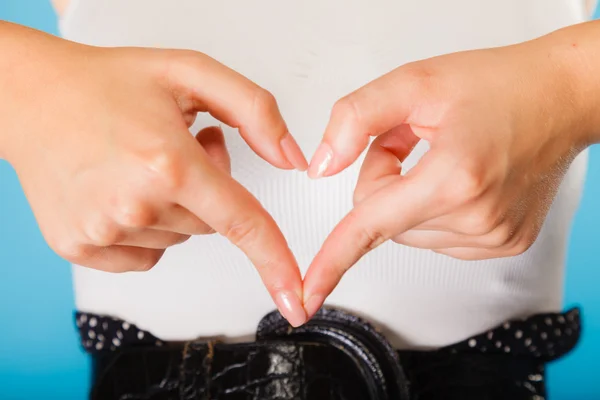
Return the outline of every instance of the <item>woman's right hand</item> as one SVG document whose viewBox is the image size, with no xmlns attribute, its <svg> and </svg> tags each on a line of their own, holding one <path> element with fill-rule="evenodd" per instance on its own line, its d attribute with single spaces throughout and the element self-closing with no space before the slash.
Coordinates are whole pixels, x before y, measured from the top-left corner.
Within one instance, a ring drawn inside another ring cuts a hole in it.
<svg viewBox="0 0 600 400">
<path fill-rule="evenodd" d="M 13 164 L 45 238 L 60 256 L 76 264 L 111 272 L 144 271 L 154 266 L 168 247 L 183 242 L 191 235 L 217 232 L 226 236 L 250 258 L 281 311 L 294 326 L 307 319 L 301 303 L 302 288 L 301 277 L 295 260 L 275 222 L 254 197 L 230 176 L 228 156 L 220 128 L 210 127 L 202 130 L 195 139 L 188 131 L 198 112 L 208 112 L 225 124 L 236 128 L 254 151 L 274 166 L 285 169 L 305 169 L 307 165 L 301 151 L 288 131 L 272 95 L 237 73 L 205 55 L 190 51 L 131 48 L 100 48 L 81 45 L 10 24 L 0 22 L 0 48 L 3 54 L 0 67 L 0 155 Z"/>
</svg>

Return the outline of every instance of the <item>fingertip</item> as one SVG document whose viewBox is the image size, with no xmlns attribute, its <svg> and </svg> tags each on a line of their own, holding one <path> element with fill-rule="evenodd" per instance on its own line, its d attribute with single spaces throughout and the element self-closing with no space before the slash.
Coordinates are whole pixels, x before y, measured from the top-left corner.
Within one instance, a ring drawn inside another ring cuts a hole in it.
<svg viewBox="0 0 600 400">
<path fill-rule="evenodd" d="M 202 129 L 196 133 L 195 137 L 198 142 L 203 146 L 224 146 L 225 142 L 224 134 L 222 128 L 219 126 L 209 126 Z"/>
<path fill-rule="evenodd" d="M 306 312 L 308 321 L 314 317 L 314 316 L 324 304 L 325 300 L 325 296 L 318 294 L 309 294 L 304 304 L 304 308 Z"/>
<path fill-rule="evenodd" d="M 273 296 L 277 307 L 282 316 L 287 319 L 290 324 L 294 327 L 298 327 L 307 322 L 307 315 L 301 301 L 299 296 L 296 293 L 288 291 L 279 291 Z"/>
<path fill-rule="evenodd" d="M 314 259 L 305 275 L 303 283 L 304 302 L 303 303 L 308 319 L 311 319 L 319 310 L 323 305 L 327 297 L 334 289 L 339 282 L 341 277 L 335 269 L 325 268 L 324 265 L 332 265 L 324 258 L 323 249 L 321 249 Z"/>
<path fill-rule="evenodd" d="M 353 132 L 351 128 L 343 129 L 336 129 L 335 132 L 342 132 L 334 134 L 329 132 L 334 132 L 334 128 L 328 128 L 323 140 L 315 152 L 309 166 L 309 177 L 315 179 L 332 176 L 344 170 L 359 158 L 360 154 L 365 150 L 369 143 L 370 135 Z"/>
<path fill-rule="evenodd" d="M 288 131 L 284 136 L 280 143 L 281 148 L 288 162 L 297 170 L 302 171 L 306 171 L 308 167 L 308 163 L 301 149 L 291 134 Z"/>
<path fill-rule="evenodd" d="M 196 136 L 196 140 L 204 149 L 214 163 L 221 169 L 225 171 L 229 174 L 231 171 L 231 162 L 229 153 L 226 144 L 225 137 L 221 126 L 209 126 L 199 131 Z"/>
</svg>

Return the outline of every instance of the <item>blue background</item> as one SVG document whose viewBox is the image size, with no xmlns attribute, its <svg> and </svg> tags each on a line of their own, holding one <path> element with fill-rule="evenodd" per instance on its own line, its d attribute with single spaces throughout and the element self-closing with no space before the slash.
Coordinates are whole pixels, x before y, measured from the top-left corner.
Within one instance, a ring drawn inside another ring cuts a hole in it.
<svg viewBox="0 0 600 400">
<path fill-rule="evenodd" d="M 86 399 L 89 381 L 89 362 L 78 346 L 72 318 L 73 298 L 69 265 L 53 253 L 44 242 L 17 178 L 10 165 L 0 159 L 0 399 Z M 566 289 L 566 305 L 583 304 L 585 320 L 583 340 L 577 350 L 571 355 L 550 367 L 549 376 L 552 400 L 577 400 L 600 399 L 600 387 L 597 383 L 597 362 L 600 358 L 600 256 L 598 235 L 600 231 L 600 210 L 596 205 L 600 200 L 600 146 L 591 149 L 589 172 L 583 200 L 575 222 L 569 250 Z M 0 19 L 12 21 L 56 34 L 56 18 L 47 0 L 0 0 Z"/>
</svg>

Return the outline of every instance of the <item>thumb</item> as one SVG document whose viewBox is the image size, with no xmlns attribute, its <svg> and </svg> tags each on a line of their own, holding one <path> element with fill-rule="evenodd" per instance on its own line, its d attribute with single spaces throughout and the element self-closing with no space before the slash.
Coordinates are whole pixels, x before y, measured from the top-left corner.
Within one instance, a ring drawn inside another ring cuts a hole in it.
<svg viewBox="0 0 600 400">
<path fill-rule="evenodd" d="M 355 206 L 359 204 L 364 199 L 388 184 L 399 176 L 402 170 L 402 163 L 410 154 L 420 139 L 415 135 L 409 125 L 404 124 L 390 130 L 373 141 L 362 164 L 357 184 L 354 193 L 354 202 Z"/>
<path fill-rule="evenodd" d="M 397 175 L 390 179 L 386 184 L 364 199 L 343 218 L 328 236 L 306 272 L 304 280 L 304 305 L 308 315 L 312 316 L 318 310 L 346 272 L 366 254 L 389 239 L 414 227 L 431 218 L 439 215 L 439 208 L 432 206 L 438 204 L 441 193 L 437 190 L 440 179 L 440 168 L 447 168 L 442 157 L 437 157 L 435 152 L 431 152 L 408 174 L 403 177 Z"/>
</svg>

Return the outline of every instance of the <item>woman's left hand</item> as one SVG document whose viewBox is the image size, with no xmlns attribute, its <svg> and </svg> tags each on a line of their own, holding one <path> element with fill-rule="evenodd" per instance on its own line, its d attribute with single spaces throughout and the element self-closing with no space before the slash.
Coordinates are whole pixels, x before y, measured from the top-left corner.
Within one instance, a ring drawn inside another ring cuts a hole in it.
<svg viewBox="0 0 600 400">
<path fill-rule="evenodd" d="M 342 99 L 335 105 L 321 146 L 313 158 L 309 171 L 311 177 L 330 176 L 341 171 L 354 162 L 368 145 L 370 136 L 377 136 L 370 146 L 361 170 L 354 197 L 355 207 L 336 227 L 327 239 L 307 272 L 304 285 L 305 307 L 310 316 L 319 308 L 346 271 L 364 255 L 389 239 L 401 244 L 426 249 L 460 259 L 473 260 L 513 256 L 525 252 L 536 239 L 565 171 L 575 156 L 589 144 L 587 116 L 592 111 L 583 105 L 581 88 L 571 65 L 566 66 L 565 61 L 585 63 L 575 43 L 550 37 L 514 46 L 452 54 L 406 65 L 370 83 Z M 420 139 L 430 142 L 430 150 L 407 175 L 401 176 L 401 164 Z"/>
</svg>

